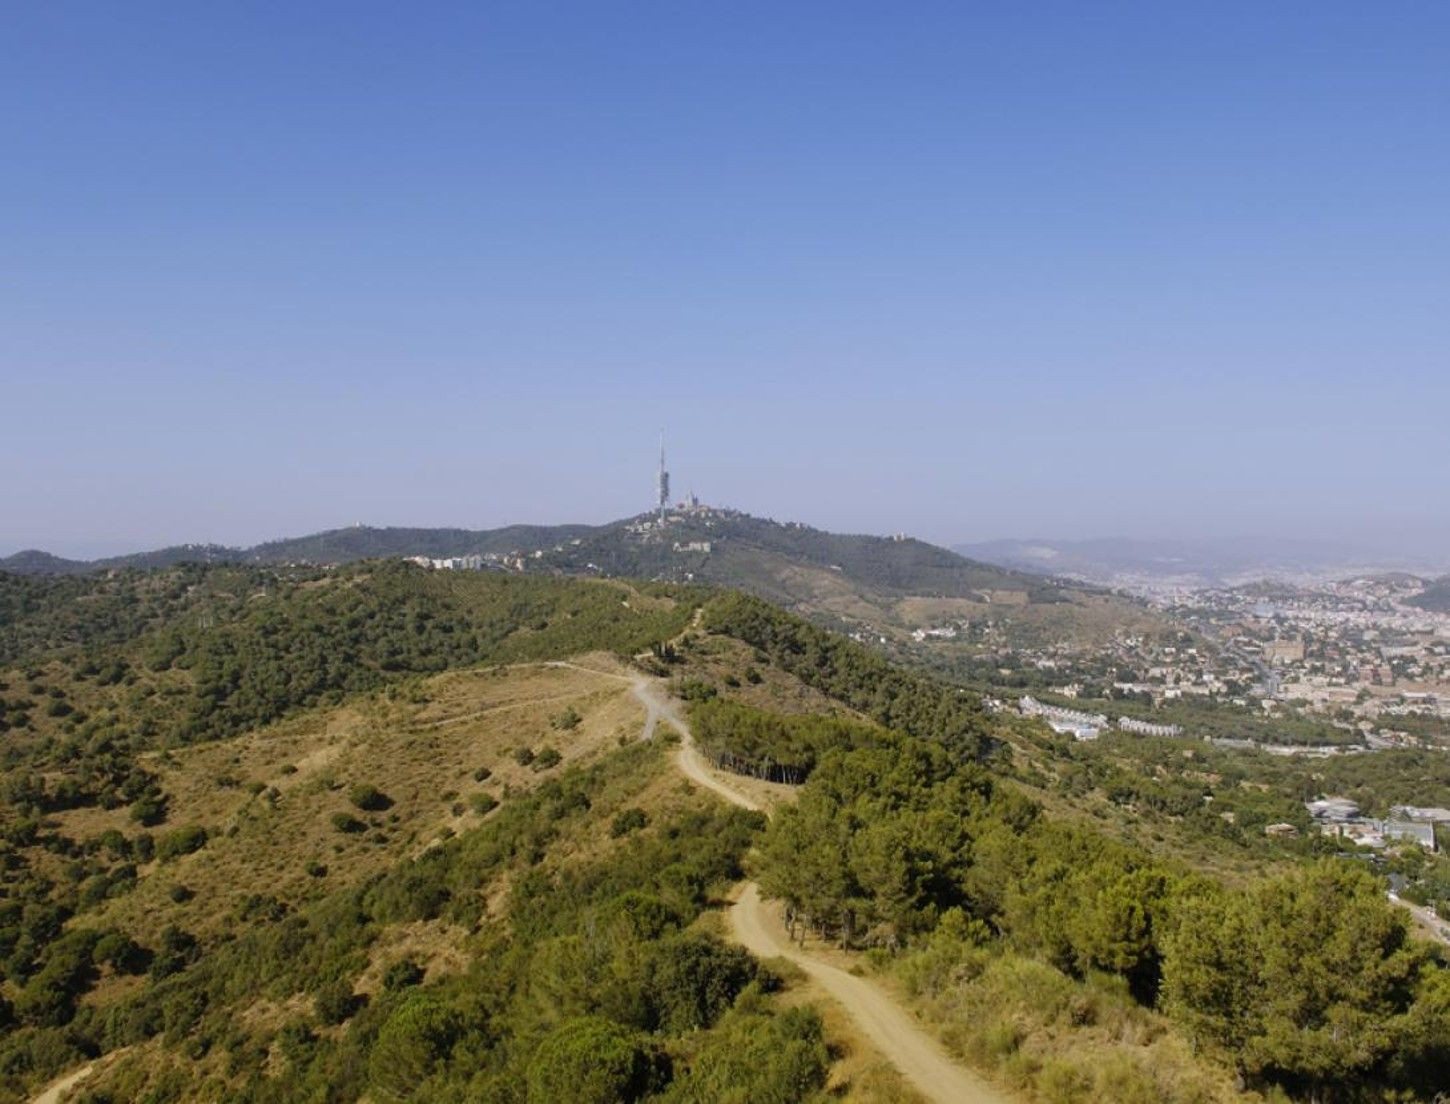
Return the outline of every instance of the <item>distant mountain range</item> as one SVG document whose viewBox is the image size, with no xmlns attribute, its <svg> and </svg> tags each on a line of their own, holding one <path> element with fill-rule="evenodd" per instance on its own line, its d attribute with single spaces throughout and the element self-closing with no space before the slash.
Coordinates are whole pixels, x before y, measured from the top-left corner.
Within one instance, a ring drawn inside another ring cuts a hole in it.
<svg viewBox="0 0 1450 1104">
<path fill-rule="evenodd" d="M 1039 540 L 1004 540 L 954 546 L 962 555 L 1013 569 L 1073 578 L 1108 586 L 1141 589 L 1159 585 L 1215 586 L 1237 584 L 1256 579 L 1346 575 L 1363 572 L 1410 571 L 1422 576 L 1443 570 L 1450 555 L 1438 562 L 1426 558 L 1393 554 L 1368 548 L 1328 544 L 1322 541 L 1244 538 L 1197 541 L 1112 538 L 1075 541 Z"/>
<path fill-rule="evenodd" d="M 900 633 L 954 619 L 988 616 L 1054 637 L 1071 638 L 1145 615 L 1140 607 L 1090 586 L 984 562 L 915 539 L 829 533 L 795 522 L 778 522 L 731 511 L 704 508 L 670 513 L 663 525 L 651 514 L 602 525 L 516 526 L 489 530 L 350 527 L 238 549 L 214 545 L 185 545 L 92 561 L 68 560 L 38 551 L 24 551 L 0 561 L 0 572 L 59 574 L 130 568 L 153 568 L 188 562 L 255 564 L 307 563 L 330 564 L 377 557 L 422 556 L 437 559 L 481 555 L 493 566 L 508 570 L 707 582 L 751 591 L 784 606 L 848 629 L 863 628 Z"/>
<path fill-rule="evenodd" d="M 25 550 L 0 560 L 0 570 L 18 574 L 74 574 L 100 570 L 164 567 L 182 563 L 339 563 L 371 558 L 419 555 L 440 558 L 477 554 L 499 553 L 548 546 L 601 528 L 580 525 L 540 526 L 517 525 L 490 530 L 470 530 L 455 528 L 380 528 L 360 526 L 331 530 L 296 538 L 271 541 L 245 548 L 208 544 L 188 544 L 88 561 L 67 559 L 39 550 Z"/>
</svg>

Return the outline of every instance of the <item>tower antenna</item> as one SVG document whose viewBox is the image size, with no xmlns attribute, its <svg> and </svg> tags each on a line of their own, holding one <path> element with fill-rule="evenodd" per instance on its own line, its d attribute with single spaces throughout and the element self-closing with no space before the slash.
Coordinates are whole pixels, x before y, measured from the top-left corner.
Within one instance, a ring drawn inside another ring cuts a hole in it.
<svg viewBox="0 0 1450 1104">
<path fill-rule="evenodd" d="M 670 498 L 669 475 L 666 466 L 664 429 L 660 434 L 660 450 L 659 465 L 657 477 L 657 505 L 659 521 L 663 523 L 667 506 Z"/>
</svg>

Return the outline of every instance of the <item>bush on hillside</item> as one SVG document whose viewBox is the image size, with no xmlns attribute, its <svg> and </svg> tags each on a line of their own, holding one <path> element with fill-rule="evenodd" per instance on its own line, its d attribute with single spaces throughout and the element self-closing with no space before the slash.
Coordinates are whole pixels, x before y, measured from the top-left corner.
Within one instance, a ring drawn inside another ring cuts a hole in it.
<svg viewBox="0 0 1450 1104">
<path fill-rule="evenodd" d="M 391 807 L 393 803 L 392 799 L 374 785 L 368 784 L 360 784 L 352 787 L 349 792 L 349 800 L 359 810 L 371 812 L 379 812 L 384 811 Z"/>
<path fill-rule="evenodd" d="M 206 828 L 196 825 L 189 825 L 175 830 L 162 836 L 156 843 L 156 856 L 159 861 L 166 862 L 201 849 L 209 839 Z"/>
</svg>

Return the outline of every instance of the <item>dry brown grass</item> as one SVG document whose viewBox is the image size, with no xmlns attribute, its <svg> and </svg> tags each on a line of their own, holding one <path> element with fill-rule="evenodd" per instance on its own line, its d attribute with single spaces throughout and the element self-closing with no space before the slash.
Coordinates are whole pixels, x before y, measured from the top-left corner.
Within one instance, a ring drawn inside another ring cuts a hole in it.
<svg viewBox="0 0 1450 1104">
<path fill-rule="evenodd" d="M 330 710 L 316 711 L 228 741 L 156 756 L 150 761 L 171 800 L 167 824 L 155 829 L 158 837 L 179 825 L 202 824 L 212 837 L 196 854 L 144 867 L 137 889 L 87 917 L 88 924 L 115 923 L 147 941 L 170 922 L 203 935 L 231 927 L 237 907 L 251 894 L 267 894 L 290 904 L 354 882 L 479 821 L 467 802 L 469 795 L 482 790 L 500 799 L 531 787 L 569 764 L 591 760 L 625 739 L 637 738 L 645 714 L 624 680 L 576 668 L 535 665 L 453 672 L 423 681 L 407 692 L 379 693 Z M 122 809 L 108 813 L 87 809 L 59 815 L 62 832 L 82 838 L 112 826 L 133 832 Z M 361 812 L 349 803 L 348 790 L 364 783 L 381 789 L 394 803 L 384 812 Z M 547 745 L 560 751 L 562 763 L 546 773 L 514 761 L 514 750 L 526 746 L 536 751 Z M 367 824 L 366 830 L 350 834 L 335 829 L 331 819 L 344 812 Z M 550 724 L 568 706 L 584 718 L 567 731 Z M 196 894 L 179 906 L 166 894 L 177 883 Z M 483 766 L 493 774 L 479 783 L 472 773 Z M 327 867 L 325 875 L 308 874 L 309 863 Z"/>
<path fill-rule="evenodd" d="M 1187 1040 L 1162 1016 L 1135 1003 L 1121 987 L 1102 980 L 1075 982 L 1045 964 L 1004 951 L 968 951 L 954 960 L 929 949 L 907 960 L 895 985 L 902 1000 L 938 1027 L 944 1044 L 968 1063 L 1031 1101 L 1055 1104 L 1224 1104 L 1261 1099 L 1237 1090 L 1230 1070 L 1197 1057 Z"/>
</svg>

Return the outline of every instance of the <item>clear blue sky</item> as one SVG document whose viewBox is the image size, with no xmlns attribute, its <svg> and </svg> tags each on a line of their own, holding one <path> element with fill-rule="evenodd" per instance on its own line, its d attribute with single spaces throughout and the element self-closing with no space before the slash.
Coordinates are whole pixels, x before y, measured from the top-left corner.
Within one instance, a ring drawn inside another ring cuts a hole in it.
<svg viewBox="0 0 1450 1104">
<path fill-rule="evenodd" d="M 648 506 L 657 427 L 668 426 L 676 488 L 763 514 L 855 531 L 909 531 L 941 542 L 1014 535 L 1391 534 L 1421 546 L 1450 536 L 1450 4 L 1298 3 L 582 4 L 8 3 L 0 16 L 0 554 L 31 545 L 83 555 L 197 539 L 241 543 L 350 523 L 490 526 L 519 521 L 606 520 Z"/>
</svg>

